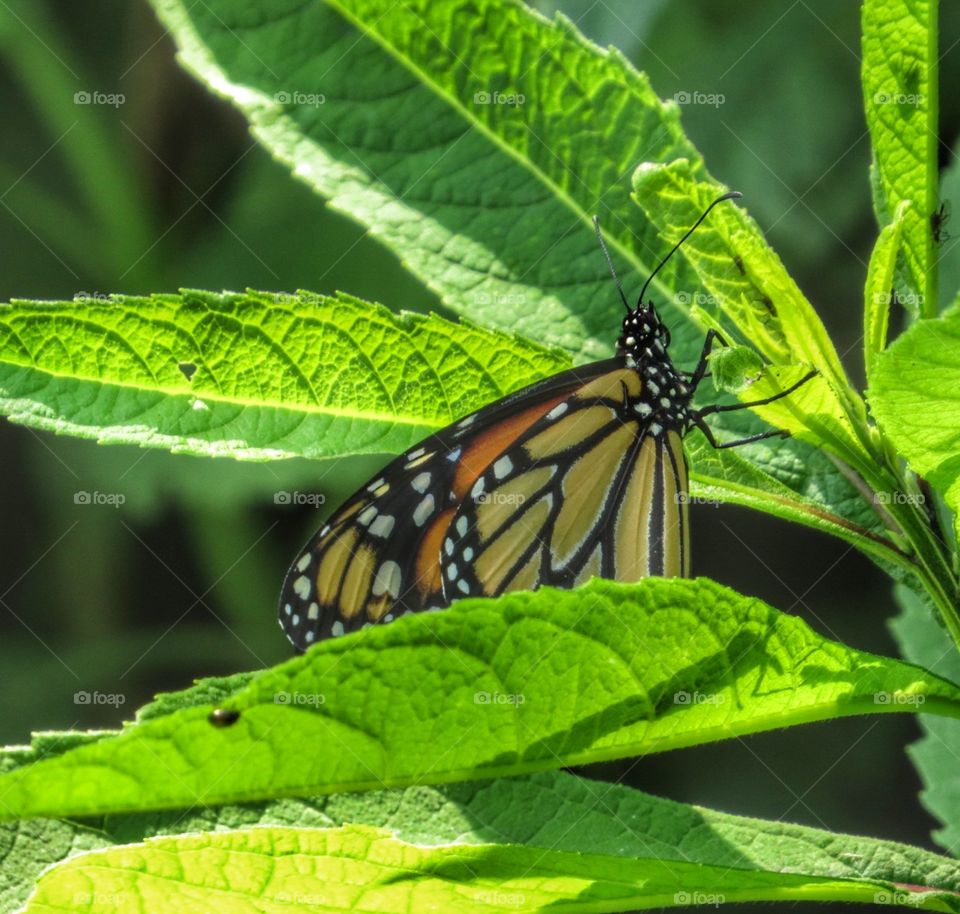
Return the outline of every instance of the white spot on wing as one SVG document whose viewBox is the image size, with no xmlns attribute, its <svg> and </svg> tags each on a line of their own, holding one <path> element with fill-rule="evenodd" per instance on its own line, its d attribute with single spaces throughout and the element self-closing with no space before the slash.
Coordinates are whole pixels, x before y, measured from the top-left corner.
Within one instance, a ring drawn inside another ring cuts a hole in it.
<svg viewBox="0 0 960 914">
<path fill-rule="evenodd" d="M 547 413 L 547 419 L 552 420 L 558 418 L 568 410 L 569 406 L 568 402 L 561 402 Z"/>
<path fill-rule="evenodd" d="M 460 536 L 464 536 L 466 534 L 468 526 L 468 522 L 466 516 L 460 516 L 456 523 L 456 530 Z"/>
<path fill-rule="evenodd" d="M 339 637 L 343 635 L 345 631 L 342 621 L 338 620 L 332 624 L 331 629 L 331 633 L 333 637 Z"/>
<path fill-rule="evenodd" d="M 411 485 L 414 489 L 416 491 L 422 494 L 425 493 L 430 484 L 431 478 L 431 472 L 423 472 L 419 474 L 412 480 Z"/>
<path fill-rule="evenodd" d="M 311 591 L 311 582 L 306 576 L 302 575 L 293 581 L 293 590 L 301 599 L 305 601 L 309 598 Z"/>
<path fill-rule="evenodd" d="M 315 621 L 319 616 L 319 608 L 318 603 L 314 602 L 310 604 L 307 615 L 308 620 Z"/>
<path fill-rule="evenodd" d="M 508 456 L 504 455 L 497 460 L 493 465 L 493 471 L 496 478 L 501 479 L 505 478 L 513 470 L 513 464 L 511 458 Z"/>
<path fill-rule="evenodd" d="M 472 547 L 467 547 L 463 552 L 463 559 L 468 562 L 473 559 L 474 551 Z"/>
<path fill-rule="evenodd" d="M 457 587 L 462 593 L 467 594 L 469 593 L 469 586 L 468 582 L 464 579 L 460 579 L 457 583 Z"/>
<path fill-rule="evenodd" d="M 413 513 L 413 519 L 418 527 L 422 527 L 434 512 L 435 506 L 434 495 L 428 494 L 419 503 Z"/>
<path fill-rule="evenodd" d="M 446 571 L 447 571 L 447 577 L 451 580 L 456 580 L 458 573 L 458 569 L 455 563 L 452 562 L 448 564 Z"/>
<path fill-rule="evenodd" d="M 296 566 L 299 571 L 304 572 L 310 564 L 312 557 L 309 552 L 301 557 Z"/>
<path fill-rule="evenodd" d="M 372 585 L 371 592 L 375 597 L 387 593 L 394 599 L 398 599 L 402 582 L 402 573 L 399 565 L 395 561 L 389 560 L 382 563 L 377 572 Z"/>
<path fill-rule="evenodd" d="M 395 518 L 391 515 L 381 515 L 369 526 L 369 531 L 372 535 L 384 538 L 388 537 L 392 530 L 395 524 Z"/>
<path fill-rule="evenodd" d="M 362 511 L 357 518 L 358 523 L 365 526 L 369 524 L 372 519 L 376 516 L 378 512 L 375 505 L 370 505 Z"/>
<path fill-rule="evenodd" d="M 371 483 L 367 487 L 367 491 L 372 492 L 384 484 L 385 481 L 383 477 L 381 477 Z"/>
</svg>

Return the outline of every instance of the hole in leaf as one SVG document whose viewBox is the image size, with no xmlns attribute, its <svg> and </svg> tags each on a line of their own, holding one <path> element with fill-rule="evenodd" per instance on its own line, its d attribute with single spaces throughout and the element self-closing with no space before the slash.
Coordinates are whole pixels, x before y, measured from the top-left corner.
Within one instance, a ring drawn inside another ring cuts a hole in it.
<svg viewBox="0 0 960 914">
<path fill-rule="evenodd" d="M 191 381 L 197 370 L 197 365 L 191 362 L 179 362 L 178 367 L 189 383 Z"/>
</svg>

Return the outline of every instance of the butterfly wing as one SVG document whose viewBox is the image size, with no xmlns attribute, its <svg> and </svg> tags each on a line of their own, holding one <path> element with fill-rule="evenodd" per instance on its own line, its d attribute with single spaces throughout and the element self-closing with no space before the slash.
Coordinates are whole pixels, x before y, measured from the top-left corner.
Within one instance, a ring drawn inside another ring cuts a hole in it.
<svg viewBox="0 0 960 914">
<path fill-rule="evenodd" d="M 569 588 L 596 576 L 631 582 L 646 576 L 676 576 L 688 573 L 687 469 L 682 448 L 682 430 L 658 426 L 643 407 L 643 383 L 636 372 L 620 366 L 583 385 L 537 420 L 478 477 L 467 498 L 461 502 L 443 544 L 442 583 L 447 601 L 467 595 L 492 595 L 549 584 Z"/>
<path fill-rule="evenodd" d="M 389 621 L 400 613 L 444 606 L 461 593 L 445 593 L 441 569 L 441 549 L 461 505 L 484 472 L 546 415 L 581 389 L 611 371 L 622 370 L 622 360 L 614 359 L 572 369 L 505 397 L 433 435 L 386 466 L 381 473 L 346 501 L 301 552 L 288 571 L 281 593 L 279 613 L 281 627 L 297 648 L 304 649 L 318 640 L 352 631 L 374 622 Z"/>
</svg>

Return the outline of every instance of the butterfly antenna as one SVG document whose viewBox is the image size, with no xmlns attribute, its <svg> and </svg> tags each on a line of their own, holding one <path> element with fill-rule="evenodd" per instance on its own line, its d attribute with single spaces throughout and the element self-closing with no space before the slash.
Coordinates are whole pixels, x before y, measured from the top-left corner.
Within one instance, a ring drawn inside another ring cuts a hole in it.
<svg viewBox="0 0 960 914">
<path fill-rule="evenodd" d="M 699 226 L 715 206 L 724 201 L 742 197 L 742 193 L 735 191 L 731 191 L 715 199 L 706 209 L 694 224 L 674 246 L 649 276 L 640 293 L 637 308 L 643 304 L 644 295 L 650 283 L 660 270 L 669 260 L 672 256 Z"/>
<path fill-rule="evenodd" d="M 617 275 L 611 258 L 609 254 L 600 230 L 599 216 L 593 215 L 593 222 L 600 245 L 620 295 L 622 301 L 627 311 L 631 310 L 629 303 L 626 297 L 620 281 Z"/>
</svg>

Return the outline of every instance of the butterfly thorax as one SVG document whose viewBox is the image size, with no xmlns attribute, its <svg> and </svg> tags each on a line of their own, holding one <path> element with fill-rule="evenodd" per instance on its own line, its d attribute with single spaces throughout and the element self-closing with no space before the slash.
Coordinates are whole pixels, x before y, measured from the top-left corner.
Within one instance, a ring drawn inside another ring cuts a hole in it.
<svg viewBox="0 0 960 914">
<path fill-rule="evenodd" d="M 617 354 L 623 358 L 627 366 L 637 371 L 643 382 L 641 395 L 626 406 L 646 421 L 645 430 L 656 437 L 669 429 L 685 432 L 691 421 L 690 408 L 692 392 L 686 378 L 675 368 L 668 353 L 670 338 L 669 330 L 661 320 L 652 303 L 639 306 L 628 314 L 623 323 L 617 345 Z"/>
</svg>

